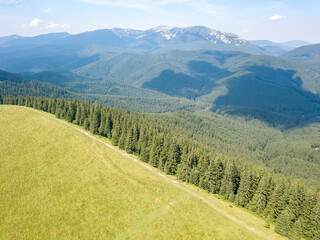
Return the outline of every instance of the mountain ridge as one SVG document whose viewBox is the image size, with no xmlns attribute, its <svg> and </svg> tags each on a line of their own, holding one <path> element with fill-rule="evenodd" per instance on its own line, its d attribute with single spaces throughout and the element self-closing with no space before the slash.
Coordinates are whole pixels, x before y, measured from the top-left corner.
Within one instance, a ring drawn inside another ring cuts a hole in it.
<svg viewBox="0 0 320 240">
<path fill-rule="evenodd" d="M 118 28 L 94 30 L 77 34 L 59 33 L 53 33 L 35 36 L 36 37 L 18 37 L 18 39 L 13 39 L 6 37 L 0 38 L 0 47 L 12 47 L 20 45 L 33 45 L 40 40 L 44 41 L 41 45 L 51 44 L 55 45 L 72 44 L 100 44 L 115 47 L 124 48 L 138 52 L 152 52 L 172 49 L 189 50 L 198 50 L 202 49 L 213 50 L 223 50 L 242 51 L 254 54 L 265 54 L 264 50 L 252 44 L 238 35 L 233 33 L 229 33 L 212 29 L 204 26 L 177 27 L 161 26 L 146 30 L 124 29 Z"/>
</svg>

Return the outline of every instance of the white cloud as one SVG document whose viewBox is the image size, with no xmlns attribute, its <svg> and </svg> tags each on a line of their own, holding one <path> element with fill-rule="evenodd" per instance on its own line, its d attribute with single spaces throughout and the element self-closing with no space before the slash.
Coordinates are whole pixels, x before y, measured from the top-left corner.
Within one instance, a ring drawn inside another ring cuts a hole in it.
<svg viewBox="0 0 320 240">
<path fill-rule="evenodd" d="M 63 28 L 69 28 L 70 26 L 70 24 L 67 24 L 65 23 L 60 25 L 62 29 Z"/>
<path fill-rule="evenodd" d="M 243 33 L 247 33 L 251 31 L 248 29 L 243 29 L 242 31 Z"/>
<path fill-rule="evenodd" d="M 68 28 L 71 26 L 69 24 L 63 23 L 65 24 L 53 23 L 53 22 L 49 24 L 46 28 L 50 29 L 61 28 Z"/>
<path fill-rule="evenodd" d="M 49 29 L 56 28 L 60 27 L 60 24 L 54 23 L 50 24 L 46 27 Z"/>
<path fill-rule="evenodd" d="M 278 20 L 282 20 L 283 18 L 283 16 L 279 15 L 274 15 L 270 17 L 269 20 L 273 21 Z"/>
<path fill-rule="evenodd" d="M 32 19 L 28 26 L 31 27 L 37 27 L 42 21 L 42 20 L 38 18 L 34 18 L 33 21 Z"/>
<path fill-rule="evenodd" d="M 52 8 L 49 7 L 49 8 L 44 9 L 43 12 L 47 13 L 48 12 L 52 11 Z"/>
</svg>

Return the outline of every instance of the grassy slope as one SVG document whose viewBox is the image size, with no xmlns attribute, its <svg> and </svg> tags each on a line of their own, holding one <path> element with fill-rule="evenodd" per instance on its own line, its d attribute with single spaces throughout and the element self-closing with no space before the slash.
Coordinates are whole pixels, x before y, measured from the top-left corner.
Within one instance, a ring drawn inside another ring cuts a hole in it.
<svg viewBox="0 0 320 240">
<path fill-rule="evenodd" d="M 177 186 L 112 149 L 74 129 L 60 122 L 51 115 L 26 108 L 14 106 L 0 106 L 0 210 L 0 239 L 68 239 L 72 238 L 87 239 L 266 239 L 281 238 L 263 227 L 264 221 L 239 208 L 231 208 L 228 203 L 188 185 L 178 183 Z M 236 223 L 214 209 L 209 204 L 214 204 L 241 220 L 242 224 Z M 251 231 L 243 227 L 243 223 L 250 226 Z M 200 201 L 196 194 L 201 195 L 204 200 Z"/>
</svg>

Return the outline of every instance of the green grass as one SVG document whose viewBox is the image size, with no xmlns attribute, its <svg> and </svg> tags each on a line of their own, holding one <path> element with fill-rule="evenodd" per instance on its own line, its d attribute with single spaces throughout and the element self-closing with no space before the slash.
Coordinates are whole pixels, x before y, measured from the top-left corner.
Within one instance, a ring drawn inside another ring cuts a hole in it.
<svg viewBox="0 0 320 240">
<path fill-rule="evenodd" d="M 243 209 L 232 206 L 226 202 L 184 183 L 173 183 L 169 178 L 160 176 L 156 171 L 145 168 L 123 154 L 84 134 L 75 127 L 65 124 L 49 114 L 18 106 L 0 106 L 0 239 L 192 239 L 283 239 L 272 231 L 263 227 L 264 221 Z"/>
</svg>

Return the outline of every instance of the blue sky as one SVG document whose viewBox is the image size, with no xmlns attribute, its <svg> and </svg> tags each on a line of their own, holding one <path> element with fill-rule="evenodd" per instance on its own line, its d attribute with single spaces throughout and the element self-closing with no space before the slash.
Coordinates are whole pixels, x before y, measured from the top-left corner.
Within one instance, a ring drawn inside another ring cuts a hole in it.
<svg viewBox="0 0 320 240">
<path fill-rule="evenodd" d="M 285 0 L 281 1 L 263 0 L 138 0 L 0 0 L 0 36 L 15 34 L 26 36 L 32 36 L 45 33 L 66 31 L 72 33 L 76 33 L 98 29 L 118 27 L 123 28 L 146 29 L 161 25 L 178 26 L 184 26 L 203 25 L 218 30 L 236 33 L 246 39 L 266 39 L 279 42 L 291 40 L 303 40 L 315 43 L 320 43 L 320 0 Z"/>
</svg>

